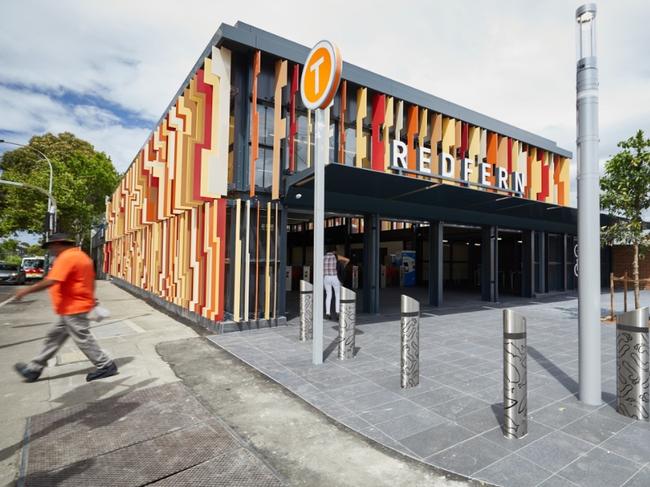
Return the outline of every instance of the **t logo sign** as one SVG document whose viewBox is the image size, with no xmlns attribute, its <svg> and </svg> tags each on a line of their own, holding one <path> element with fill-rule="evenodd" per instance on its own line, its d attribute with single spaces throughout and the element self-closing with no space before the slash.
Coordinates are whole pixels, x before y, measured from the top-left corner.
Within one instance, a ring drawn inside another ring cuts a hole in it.
<svg viewBox="0 0 650 487">
<path fill-rule="evenodd" d="M 307 109 L 311 109 L 326 108 L 331 102 L 337 90 L 341 77 L 342 63 L 342 59 L 338 48 L 328 41 L 321 41 L 314 46 L 307 58 L 304 67 L 301 82 L 301 95 L 303 103 Z"/>
</svg>

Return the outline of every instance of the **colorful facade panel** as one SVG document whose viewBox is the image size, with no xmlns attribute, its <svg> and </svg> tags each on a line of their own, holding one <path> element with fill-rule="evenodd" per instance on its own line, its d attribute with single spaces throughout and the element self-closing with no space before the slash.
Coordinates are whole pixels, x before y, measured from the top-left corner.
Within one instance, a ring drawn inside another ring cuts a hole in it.
<svg viewBox="0 0 650 487">
<path fill-rule="evenodd" d="M 174 105 L 156 128 L 127 171 L 107 206 L 107 242 L 105 264 L 108 273 L 209 319 L 222 320 L 224 314 L 226 220 L 230 118 L 231 55 L 230 50 L 213 48 L 211 57 L 206 58 Z"/>
</svg>

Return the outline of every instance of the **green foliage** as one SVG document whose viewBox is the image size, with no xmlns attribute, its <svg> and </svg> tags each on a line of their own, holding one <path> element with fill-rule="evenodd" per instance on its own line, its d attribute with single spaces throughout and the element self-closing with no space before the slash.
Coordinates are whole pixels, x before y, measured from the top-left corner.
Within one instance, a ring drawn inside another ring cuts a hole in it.
<svg viewBox="0 0 650 487">
<path fill-rule="evenodd" d="M 8 264 L 19 265 L 20 265 L 22 261 L 22 258 L 18 255 L 11 255 L 2 260 Z"/>
<path fill-rule="evenodd" d="M 646 246 L 650 243 L 647 234 L 644 230 L 643 213 L 650 208 L 650 139 L 646 139 L 641 129 L 634 136 L 617 144 L 622 150 L 607 162 L 605 168 L 605 173 L 600 182 L 602 192 L 601 199 L 601 207 L 611 215 L 618 218 L 615 222 L 603 229 L 602 236 L 604 244 L 620 244 Z"/>
<path fill-rule="evenodd" d="M 44 153 L 52 163 L 54 176 L 53 193 L 58 205 L 58 220 L 57 229 L 77 236 L 80 242 L 89 236 L 90 228 L 100 221 L 105 209 L 105 197 L 111 194 L 119 181 L 119 176 L 108 156 L 102 152 L 97 152 L 91 144 L 66 132 L 58 135 L 48 134 L 33 137 L 29 142 L 29 146 Z M 1 185 L 0 190 L 0 236 L 7 236 L 23 230 L 37 235 L 43 232 L 47 209 L 47 198 L 38 192 Z M 19 148 L 3 154 L 0 164 L 3 179 L 26 183 L 48 189 L 49 171 L 47 162 L 31 149 Z"/>
<path fill-rule="evenodd" d="M 44 256 L 46 252 L 40 244 L 34 244 L 30 245 L 27 245 L 24 249 L 24 255 L 27 256 Z"/>
<path fill-rule="evenodd" d="M 15 264 L 20 264 L 22 260 L 22 256 L 42 256 L 45 252 L 40 245 L 36 244 L 30 245 L 25 243 L 21 243 L 15 239 L 5 239 L 0 242 L 0 261 Z"/>
</svg>

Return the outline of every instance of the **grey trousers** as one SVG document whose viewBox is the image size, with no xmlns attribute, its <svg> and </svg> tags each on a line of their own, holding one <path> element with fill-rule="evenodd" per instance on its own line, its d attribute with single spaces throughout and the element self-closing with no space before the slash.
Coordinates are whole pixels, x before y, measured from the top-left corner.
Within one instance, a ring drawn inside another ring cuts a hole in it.
<svg viewBox="0 0 650 487">
<path fill-rule="evenodd" d="M 26 367 L 30 370 L 41 371 L 47 364 L 48 360 L 54 357 L 70 335 L 79 348 L 96 367 L 101 368 L 109 364 L 112 360 L 100 347 L 89 328 L 90 323 L 86 313 L 72 315 L 61 315 L 58 322 L 49 330 L 45 338 L 44 346 L 40 354 L 33 358 Z"/>
</svg>

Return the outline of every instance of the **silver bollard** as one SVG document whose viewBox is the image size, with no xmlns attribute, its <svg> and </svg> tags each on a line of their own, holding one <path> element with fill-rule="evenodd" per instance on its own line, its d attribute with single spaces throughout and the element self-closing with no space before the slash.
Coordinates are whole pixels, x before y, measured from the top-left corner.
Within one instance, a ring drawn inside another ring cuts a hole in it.
<svg viewBox="0 0 650 487">
<path fill-rule="evenodd" d="M 405 295 L 401 295 L 401 314 L 400 333 L 401 341 L 400 380 L 401 388 L 409 388 L 419 386 L 419 334 L 420 306 L 418 301 Z"/>
<path fill-rule="evenodd" d="M 511 439 L 523 438 L 527 433 L 527 357 L 526 334 L 526 318 L 509 309 L 503 309 L 503 401 L 504 425 L 503 432 L 505 437 Z"/>
<path fill-rule="evenodd" d="M 617 410 L 619 414 L 635 419 L 649 421 L 649 375 L 648 331 L 649 307 L 644 307 L 618 315 L 616 327 L 617 377 Z"/>
<path fill-rule="evenodd" d="M 338 357 L 342 360 L 350 359 L 354 357 L 355 341 L 356 311 L 356 292 L 341 286 L 341 293 L 339 319 Z"/>
<path fill-rule="evenodd" d="M 313 285 L 307 281 L 301 279 L 300 284 L 300 341 L 305 341 L 313 339 L 313 311 L 312 313 L 313 305 Z"/>
</svg>

